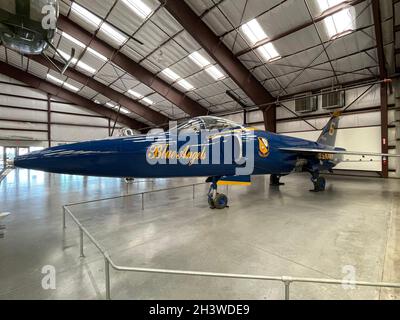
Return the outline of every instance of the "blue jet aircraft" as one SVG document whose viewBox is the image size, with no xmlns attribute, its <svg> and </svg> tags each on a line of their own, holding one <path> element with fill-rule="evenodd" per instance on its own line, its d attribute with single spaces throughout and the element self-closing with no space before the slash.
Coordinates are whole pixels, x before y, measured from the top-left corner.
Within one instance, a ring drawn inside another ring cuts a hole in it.
<svg viewBox="0 0 400 320">
<path fill-rule="evenodd" d="M 320 176 L 321 172 L 331 172 L 334 167 L 342 161 L 345 155 L 355 155 L 387 157 L 400 157 L 399 155 L 372 153 L 349 152 L 342 148 L 335 147 L 335 143 L 340 114 L 335 112 L 316 142 L 282 135 L 246 127 L 225 119 L 209 116 L 194 118 L 162 134 L 138 135 L 77 143 L 59 146 L 17 157 L 13 163 L 17 167 L 56 173 L 88 176 L 146 178 L 193 177 L 207 177 L 210 187 L 208 202 L 211 208 L 224 209 L 229 203 L 226 195 L 217 192 L 218 185 L 230 184 L 247 185 L 251 183 L 251 176 L 270 174 L 270 183 L 274 186 L 282 185 L 280 178 L 293 172 L 310 172 L 315 192 L 325 191 L 326 181 Z"/>
</svg>

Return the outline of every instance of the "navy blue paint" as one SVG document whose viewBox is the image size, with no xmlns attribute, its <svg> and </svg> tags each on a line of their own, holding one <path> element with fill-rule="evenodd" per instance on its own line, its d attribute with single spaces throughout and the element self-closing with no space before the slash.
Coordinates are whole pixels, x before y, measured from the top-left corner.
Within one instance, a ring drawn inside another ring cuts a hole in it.
<svg viewBox="0 0 400 320">
<path fill-rule="evenodd" d="M 183 164 L 153 165 L 149 164 L 146 158 L 147 149 L 155 142 L 146 140 L 146 136 L 141 135 L 136 136 L 98 140 L 59 146 L 22 156 L 16 158 L 14 163 L 16 167 L 31 169 L 56 173 L 91 176 L 148 178 L 161 177 L 212 177 L 231 176 L 235 175 L 236 164 L 199 164 L 187 165 Z M 307 170 L 318 171 L 330 170 L 338 163 L 336 162 L 318 160 L 315 154 L 301 154 L 279 150 L 281 148 L 305 148 L 327 150 L 343 150 L 311 141 L 272 133 L 259 130 L 260 131 L 243 131 L 242 140 L 249 139 L 254 145 L 255 166 L 253 175 L 270 174 L 278 174 L 282 175 L 291 173 L 294 169 L 298 158 L 307 159 Z M 267 138 L 270 149 L 267 158 L 259 155 L 258 137 Z M 173 136 L 167 134 L 167 144 Z M 178 144 L 179 148 L 184 142 Z"/>
</svg>

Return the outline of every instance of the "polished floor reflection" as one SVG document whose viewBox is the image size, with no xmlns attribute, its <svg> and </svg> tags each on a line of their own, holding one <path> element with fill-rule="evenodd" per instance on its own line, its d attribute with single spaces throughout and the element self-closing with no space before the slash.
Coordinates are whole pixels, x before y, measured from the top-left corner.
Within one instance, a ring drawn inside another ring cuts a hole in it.
<svg viewBox="0 0 400 320">
<path fill-rule="evenodd" d="M 268 187 L 268 176 L 255 178 L 250 188 L 234 187 L 229 190 L 230 208 L 221 212 L 208 209 L 205 197 L 207 186 L 198 186 L 195 191 L 196 199 L 193 203 L 191 188 L 146 195 L 146 211 L 141 211 L 140 197 L 132 197 L 79 206 L 73 209 L 82 222 L 109 251 L 117 263 L 124 265 L 210 271 L 343 279 L 351 266 L 358 280 L 400 282 L 400 275 L 396 263 L 399 258 L 399 244 L 395 237 L 400 225 L 399 210 L 400 181 L 365 178 L 328 176 L 328 191 L 318 194 L 310 193 L 311 184 L 307 175 L 295 175 L 284 178 L 286 185 L 278 189 Z M 0 299 L 104 299 L 104 261 L 94 247 L 86 242 L 85 250 L 86 258 L 79 258 L 79 241 L 77 229 L 70 221 L 64 233 L 61 227 L 61 205 L 68 203 L 201 182 L 203 179 L 171 179 L 141 180 L 129 185 L 119 179 L 55 175 L 25 170 L 16 170 L 0 183 L 0 212 L 12 213 L 2 222 L 7 227 L 4 239 L 0 239 Z M 112 272 L 112 293 L 114 298 L 127 299 L 198 299 L 281 299 L 283 295 L 282 284 L 256 281 L 195 278 L 191 277 L 120 273 Z M 319 298 L 358 299 L 399 298 L 397 291 L 362 288 L 347 291 L 340 287 L 295 284 L 291 296 L 295 299 Z M 42 289 L 43 266 L 55 266 L 56 274 L 56 290 Z"/>
</svg>

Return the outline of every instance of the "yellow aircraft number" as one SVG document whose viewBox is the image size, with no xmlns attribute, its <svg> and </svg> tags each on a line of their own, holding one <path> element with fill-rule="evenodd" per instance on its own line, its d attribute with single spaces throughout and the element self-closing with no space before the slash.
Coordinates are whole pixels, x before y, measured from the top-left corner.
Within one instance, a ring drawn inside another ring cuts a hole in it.
<svg viewBox="0 0 400 320">
<path fill-rule="evenodd" d="M 318 155 L 318 159 L 321 160 L 334 160 L 334 156 L 333 154 L 325 153 L 319 153 Z"/>
</svg>

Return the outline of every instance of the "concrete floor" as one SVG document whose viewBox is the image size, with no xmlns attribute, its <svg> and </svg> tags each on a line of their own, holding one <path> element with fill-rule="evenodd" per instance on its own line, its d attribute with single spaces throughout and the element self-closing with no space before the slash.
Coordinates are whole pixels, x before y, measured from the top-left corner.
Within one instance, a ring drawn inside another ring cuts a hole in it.
<svg viewBox="0 0 400 320">
<path fill-rule="evenodd" d="M 283 178 L 286 185 L 278 189 L 268 187 L 268 177 L 256 177 L 251 188 L 234 187 L 229 190 L 231 208 L 221 211 L 208 210 L 205 197 L 207 186 L 201 186 L 196 188 L 196 201 L 192 201 L 191 188 L 152 194 L 146 197 L 146 211 L 140 211 L 140 198 L 133 197 L 74 207 L 73 211 L 100 243 L 107 248 L 118 265 L 281 276 L 283 275 L 343 279 L 345 266 L 353 266 L 357 280 L 400 282 L 400 244 L 398 238 L 400 230 L 400 181 L 369 178 L 328 176 L 328 190 L 324 193 L 310 193 L 311 184 L 307 175 L 294 175 Z M 3 223 L 7 226 L 5 238 L 0 240 L 0 299 L 103 299 L 105 295 L 104 284 L 104 263 L 102 257 L 89 242 L 85 241 L 85 258 L 79 258 L 79 241 L 77 229 L 68 218 L 68 228 L 64 233 L 61 227 L 61 205 L 72 202 L 202 182 L 202 179 L 163 179 L 127 185 L 119 179 L 106 179 L 44 174 L 25 170 L 17 170 L 9 174 L 0 185 L 0 212 L 12 212 Z M 241 280 L 211 279 L 181 276 L 119 273 L 112 270 L 111 279 L 113 299 L 283 299 L 283 286 L 279 283 Z M 340 286 L 305 284 L 293 284 L 291 292 L 292 299 L 360 299 L 399 298 L 399 291 L 364 288 L 345 290 Z M 44 265 L 56 267 L 56 290 L 43 290 L 41 283 L 44 276 L 41 272 Z"/>
</svg>

